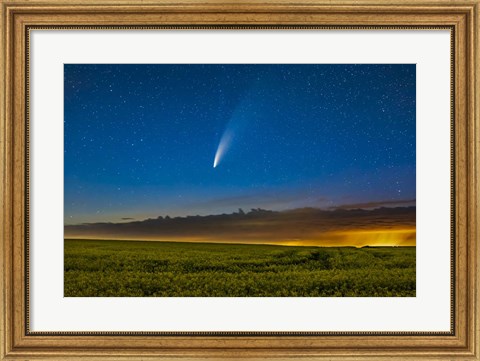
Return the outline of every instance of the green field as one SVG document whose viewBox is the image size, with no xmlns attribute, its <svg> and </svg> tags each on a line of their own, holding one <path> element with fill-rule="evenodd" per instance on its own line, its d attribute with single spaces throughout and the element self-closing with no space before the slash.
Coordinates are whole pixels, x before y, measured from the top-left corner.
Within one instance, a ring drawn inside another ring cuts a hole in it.
<svg viewBox="0 0 480 361">
<path fill-rule="evenodd" d="M 312 297 L 361 296 L 365 297 L 414 296 L 416 287 L 416 247 L 401 247 L 353 248 L 345 247 L 331 248 L 255 245 L 128 241 L 80 240 L 65 240 L 64 297 L 147 297 L 168 297 L 172 296 L 187 297 L 199 296 L 205 297 Z"/>
</svg>

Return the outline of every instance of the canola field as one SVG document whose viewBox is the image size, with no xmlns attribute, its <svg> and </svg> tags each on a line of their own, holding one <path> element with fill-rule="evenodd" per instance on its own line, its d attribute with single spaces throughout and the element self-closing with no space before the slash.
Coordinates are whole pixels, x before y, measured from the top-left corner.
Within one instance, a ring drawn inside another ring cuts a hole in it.
<svg viewBox="0 0 480 361">
<path fill-rule="evenodd" d="M 76 240 L 66 239 L 64 245 L 64 297 L 414 297 L 416 288 L 416 247 L 337 247 L 333 248 L 230 244 L 103 240 Z"/>
</svg>

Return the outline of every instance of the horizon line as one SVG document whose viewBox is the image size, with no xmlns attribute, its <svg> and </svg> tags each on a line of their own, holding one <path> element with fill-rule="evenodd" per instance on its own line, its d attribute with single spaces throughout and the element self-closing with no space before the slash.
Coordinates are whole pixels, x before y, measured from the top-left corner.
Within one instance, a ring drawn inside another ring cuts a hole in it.
<svg viewBox="0 0 480 361">
<path fill-rule="evenodd" d="M 93 238 L 83 237 L 64 237 L 64 241 L 102 241 L 125 242 L 143 242 L 174 243 L 193 244 L 224 245 L 256 246 L 269 246 L 292 247 L 304 247 L 327 248 L 355 248 L 359 249 L 364 248 L 389 248 L 412 247 L 416 247 L 416 245 L 366 245 L 362 246 L 348 245 L 331 245 L 333 246 L 326 245 L 292 244 L 267 243 L 253 242 L 248 243 L 236 242 L 220 242 L 190 241 L 180 240 L 182 241 L 153 239 L 152 240 L 142 239 L 133 239 L 135 238 L 125 239 L 99 238 L 97 237 Z"/>
</svg>

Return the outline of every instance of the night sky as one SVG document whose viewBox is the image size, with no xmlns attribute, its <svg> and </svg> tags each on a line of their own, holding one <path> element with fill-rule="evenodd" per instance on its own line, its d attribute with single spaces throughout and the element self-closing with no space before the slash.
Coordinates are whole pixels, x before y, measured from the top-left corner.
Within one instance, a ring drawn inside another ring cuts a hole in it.
<svg viewBox="0 0 480 361">
<path fill-rule="evenodd" d="M 281 210 L 308 207 L 327 209 L 351 207 L 390 206 L 415 203 L 415 65 L 82 65 L 64 65 L 64 120 L 65 224 L 102 221 L 117 222 L 161 216 L 210 215 L 258 208 Z"/>
</svg>

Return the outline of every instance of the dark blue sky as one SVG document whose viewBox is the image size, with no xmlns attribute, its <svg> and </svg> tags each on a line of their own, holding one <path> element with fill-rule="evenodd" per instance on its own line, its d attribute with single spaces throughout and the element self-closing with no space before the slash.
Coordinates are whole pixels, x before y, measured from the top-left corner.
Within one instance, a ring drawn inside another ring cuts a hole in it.
<svg viewBox="0 0 480 361">
<path fill-rule="evenodd" d="M 65 65 L 65 224 L 100 221 L 120 221 L 124 218 L 143 219 L 147 217 L 229 213 L 238 209 L 262 208 L 278 210 L 309 206 L 323 208 L 370 203 L 390 205 L 411 203 L 415 198 L 415 65 Z M 220 143 L 221 149 L 217 166 L 212 167 Z"/>
</svg>

